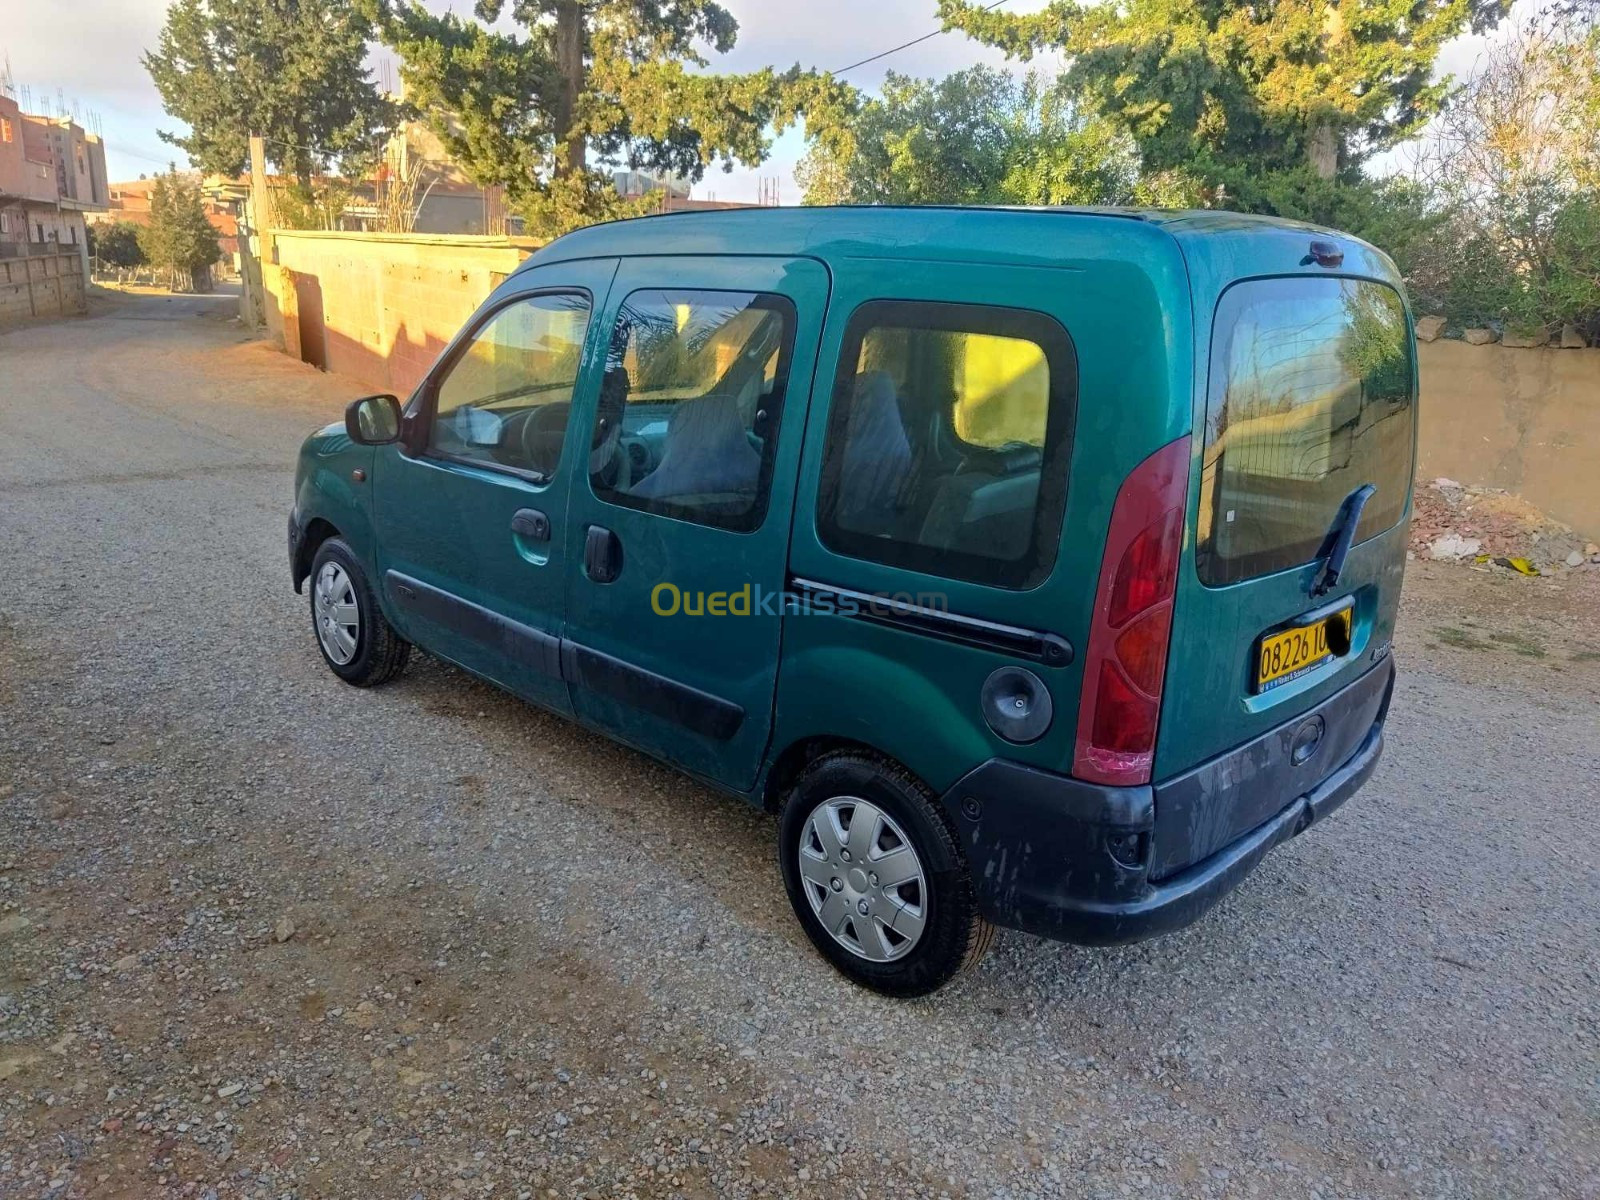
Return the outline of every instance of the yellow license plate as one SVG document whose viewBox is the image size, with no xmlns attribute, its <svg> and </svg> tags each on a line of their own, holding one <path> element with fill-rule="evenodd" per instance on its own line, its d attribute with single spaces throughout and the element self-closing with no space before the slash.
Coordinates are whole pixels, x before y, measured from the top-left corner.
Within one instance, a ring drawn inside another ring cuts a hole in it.
<svg viewBox="0 0 1600 1200">
<path fill-rule="evenodd" d="M 1256 691 L 1266 691 L 1298 678 L 1337 655 L 1347 652 L 1350 645 L 1351 609 L 1347 608 L 1312 623 L 1265 636 L 1261 639 L 1256 667 Z"/>
</svg>

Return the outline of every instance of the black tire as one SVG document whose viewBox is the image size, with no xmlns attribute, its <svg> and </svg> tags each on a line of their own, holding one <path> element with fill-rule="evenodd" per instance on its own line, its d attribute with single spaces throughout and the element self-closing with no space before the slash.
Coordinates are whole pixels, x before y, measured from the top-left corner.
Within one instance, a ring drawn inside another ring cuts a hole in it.
<svg viewBox="0 0 1600 1200">
<path fill-rule="evenodd" d="M 411 644 L 399 636 L 383 615 L 369 579 L 358 558 L 341 538 L 333 537 L 321 543 L 313 559 L 307 590 L 310 602 L 313 637 L 328 667 L 344 681 L 358 687 L 378 686 L 391 680 L 403 670 L 409 658 Z M 325 563 L 337 563 L 349 577 L 359 619 L 354 655 L 346 662 L 341 663 L 331 656 L 318 633 L 317 583 Z"/>
<path fill-rule="evenodd" d="M 995 942 L 996 928 L 979 915 L 968 865 L 949 822 L 933 795 L 916 777 L 896 764 L 862 752 L 840 751 L 821 756 L 804 771 L 785 800 L 780 820 L 779 855 L 785 886 L 798 920 L 817 949 L 846 977 L 874 991 L 899 998 L 927 995 L 979 962 Z M 926 921 L 920 937 L 904 956 L 886 961 L 871 961 L 836 941 L 813 910 L 799 866 L 800 843 L 812 814 L 827 801 L 849 796 L 870 802 L 903 830 L 920 860 L 928 886 L 923 903 Z"/>
</svg>

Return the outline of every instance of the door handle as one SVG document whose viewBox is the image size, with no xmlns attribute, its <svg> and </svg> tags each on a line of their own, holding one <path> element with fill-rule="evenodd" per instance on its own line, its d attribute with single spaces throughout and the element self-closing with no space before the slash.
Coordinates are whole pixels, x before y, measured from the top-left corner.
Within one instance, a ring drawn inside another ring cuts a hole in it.
<svg viewBox="0 0 1600 1200">
<path fill-rule="evenodd" d="M 542 511 L 530 509 L 521 509 L 514 514 L 511 521 L 511 528 L 514 534 L 533 542 L 545 542 L 550 539 L 551 525 L 549 517 Z"/>
<path fill-rule="evenodd" d="M 597 583 L 610 583 L 616 579 L 620 573 L 623 561 L 621 543 L 613 531 L 597 525 L 591 525 L 587 528 L 584 560 L 585 572 L 588 578 Z"/>
</svg>

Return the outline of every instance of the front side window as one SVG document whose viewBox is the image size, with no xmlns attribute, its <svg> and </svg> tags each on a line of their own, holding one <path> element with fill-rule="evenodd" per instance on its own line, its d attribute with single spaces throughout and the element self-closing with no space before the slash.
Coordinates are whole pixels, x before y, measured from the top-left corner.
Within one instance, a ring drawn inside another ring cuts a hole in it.
<svg viewBox="0 0 1600 1200">
<path fill-rule="evenodd" d="M 1202 582 L 1215 587 L 1302 565 L 1315 558 L 1346 497 L 1366 483 L 1376 487 L 1356 531 L 1357 542 L 1393 527 L 1403 515 L 1411 483 L 1415 429 L 1412 351 L 1402 300 L 1392 288 L 1369 281 L 1320 277 L 1294 277 L 1247 281 L 1230 287 L 1218 305 L 1213 334 L 1196 565 Z"/>
<path fill-rule="evenodd" d="M 847 327 L 836 377 L 822 468 L 818 521 L 823 542 L 840 553 L 933 574 L 1013 589 L 1042 583 L 1054 563 L 1064 503 L 1077 392 L 1076 358 L 1068 333 L 1050 316 L 1025 310 L 930 302 L 874 301 L 857 308 Z"/>
<path fill-rule="evenodd" d="M 588 297 L 575 292 L 535 296 L 511 303 L 495 313 L 454 356 L 437 384 L 428 448 L 437 454 L 549 478 L 557 468 L 579 370 L 590 307 Z"/>
<path fill-rule="evenodd" d="M 635 291 L 622 303 L 613 334 L 591 442 L 590 475 L 594 494 L 609 502 L 708 525 L 747 531 L 758 527 L 766 510 L 780 412 L 786 387 L 796 319 L 794 305 L 784 297 L 763 293 L 667 289 Z"/>
</svg>

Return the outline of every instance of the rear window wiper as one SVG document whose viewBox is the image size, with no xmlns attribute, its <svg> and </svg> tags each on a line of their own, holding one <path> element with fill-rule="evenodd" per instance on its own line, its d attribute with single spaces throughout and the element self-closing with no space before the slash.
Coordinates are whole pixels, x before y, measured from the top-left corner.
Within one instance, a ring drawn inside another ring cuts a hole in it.
<svg viewBox="0 0 1600 1200">
<path fill-rule="evenodd" d="M 1314 599 L 1332 589 L 1339 579 L 1356 534 L 1364 509 L 1377 490 L 1373 484 L 1363 484 L 1350 493 L 1341 504 L 1338 512 L 1325 537 L 1317 556 L 1321 564 L 1310 585 L 1309 594 Z"/>
</svg>

